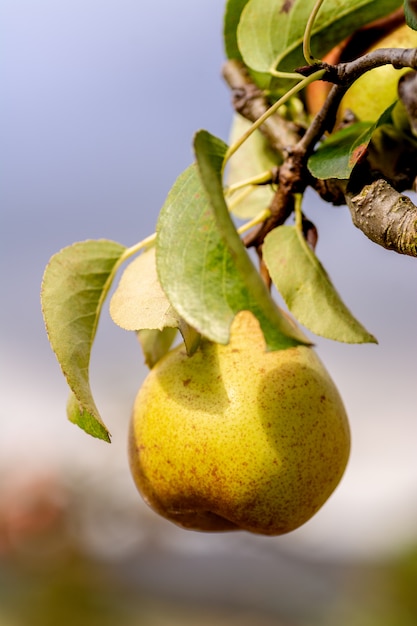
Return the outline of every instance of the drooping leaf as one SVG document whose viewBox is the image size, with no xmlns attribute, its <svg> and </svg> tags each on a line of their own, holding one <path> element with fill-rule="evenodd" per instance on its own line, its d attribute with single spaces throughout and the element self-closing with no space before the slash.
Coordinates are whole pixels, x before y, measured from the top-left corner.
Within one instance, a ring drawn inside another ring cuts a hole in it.
<svg viewBox="0 0 417 626">
<path fill-rule="evenodd" d="M 266 139 L 258 129 L 252 134 L 229 160 L 226 176 L 226 184 L 229 186 L 260 174 L 277 166 L 282 160 L 276 152 L 272 151 Z M 233 214 L 238 217 L 244 219 L 255 217 L 259 212 L 268 207 L 275 192 L 271 185 L 259 185 L 246 195 L 239 191 L 230 197 L 229 205 Z M 252 124 L 237 113 L 233 120 L 230 138 L 230 145 L 238 140 Z M 234 204 L 234 199 L 242 193 L 243 199 L 240 203 Z"/>
<path fill-rule="evenodd" d="M 348 179 L 354 167 L 364 154 L 370 142 L 375 125 L 370 122 L 358 122 L 333 134 L 324 141 L 311 156 L 308 161 L 308 168 L 315 178 L 326 179 L 332 178 L 343 179 Z"/>
<path fill-rule="evenodd" d="M 274 349 L 296 344 L 304 340 L 287 320 L 283 321 L 282 317 L 252 264 L 236 232 L 238 243 L 231 248 L 219 229 L 208 194 L 202 183 L 197 167 L 194 163 L 180 175 L 170 192 L 159 216 L 156 245 L 158 274 L 163 288 L 173 306 L 189 324 L 211 340 L 224 344 L 229 341 L 230 326 L 236 313 L 241 310 L 251 310 L 260 319 L 269 347 Z M 221 167 L 225 144 L 221 143 L 221 154 L 212 155 L 217 167 Z M 230 219 L 223 197 L 223 210 Z M 242 261 L 243 254 L 248 258 Z"/>
<path fill-rule="evenodd" d="M 116 290 L 113 295 L 110 302 L 110 314 L 114 322 L 126 330 L 135 331 L 145 329 L 156 329 L 161 330 L 166 327 L 178 328 L 179 322 L 179 316 L 171 305 L 160 285 L 156 270 L 155 257 L 155 248 L 152 247 L 135 258 L 124 271 Z"/>
<path fill-rule="evenodd" d="M 43 277 L 41 295 L 43 315 L 50 343 L 56 355 L 73 395 L 68 404 L 68 418 L 93 436 L 110 441 L 110 436 L 100 416 L 92 395 L 89 380 L 89 366 L 91 350 L 97 327 L 103 302 L 108 292 L 114 275 L 114 271 L 125 249 L 122 244 L 106 240 L 91 240 L 77 243 L 65 248 L 53 256 L 47 266 Z"/>
<path fill-rule="evenodd" d="M 200 131 L 195 135 L 194 146 L 201 181 L 209 198 L 210 206 L 221 238 L 225 244 L 232 258 L 238 276 L 249 297 L 246 307 L 258 318 L 265 337 L 268 349 L 278 349 L 306 342 L 306 339 L 277 307 L 259 274 L 253 265 L 231 219 L 223 194 L 222 170 L 227 147 L 224 142 L 206 131 Z M 243 307 L 239 307 L 235 313 Z"/>
<path fill-rule="evenodd" d="M 294 226 L 283 225 L 270 232 L 265 239 L 263 249 L 264 259 L 272 279 L 291 312 L 300 323 L 316 334 L 333 340 L 354 343 L 376 342 L 375 338 L 356 320 L 342 301 L 325 270 L 315 254 L 305 240 L 301 232 Z"/>
<path fill-rule="evenodd" d="M 238 47 L 245 63 L 251 68 L 260 72 L 269 72 L 273 69 L 281 71 L 293 72 L 297 68 L 306 64 L 302 51 L 302 43 L 306 25 L 316 0 L 249 0 L 242 12 L 237 33 Z M 326 0 L 321 7 L 314 24 L 311 45 L 313 55 L 320 59 L 336 45 L 362 26 L 388 14 L 403 4 L 401 0 L 352 0 L 345 2 L 338 0 Z"/>
</svg>

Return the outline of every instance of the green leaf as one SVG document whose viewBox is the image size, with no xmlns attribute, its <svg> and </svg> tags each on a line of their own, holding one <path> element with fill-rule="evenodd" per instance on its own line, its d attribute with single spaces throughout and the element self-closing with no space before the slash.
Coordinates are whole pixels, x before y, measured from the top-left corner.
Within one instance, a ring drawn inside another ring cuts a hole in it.
<svg viewBox="0 0 417 626">
<path fill-rule="evenodd" d="M 308 161 L 308 168 L 314 177 L 321 179 L 327 179 L 331 178 L 344 179 L 348 179 L 354 167 L 366 151 L 375 128 L 375 124 L 368 122 L 358 122 L 331 135 L 323 142 L 311 156 Z"/>
<path fill-rule="evenodd" d="M 157 231 L 157 265 L 159 277 L 164 290 L 175 308 L 188 323 L 206 337 L 219 343 L 228 343 L 230 334 L 230 326 L 236 313 L 241 310 L 251 310 L 260 320 L 269 348 L 276 349 L 298 344 L 304 339 L 281 314 L 273 302 L 259 275 L 253 266 L 236 232 L 239 246 L 230 249 L 219 230 L 209 197 L 201 181 L 197 168 L 195 164 L 181 174 L 174 185 L 160 213 Z M 236 253 L 239 258 L 246 254 L 246 260 L 237 262 Z M 256 288 L 252 290 L 252 283 L 256 283 Z M 222 158 L 216 164 L 221 166 Z M 242 274 L 242 264 L 246 267 Z"/>
<path fill-rule="evenodd" d="M 152 368 L 169 350 L 177 334 L 177 329 L 175 328 L 166 327 L 162 330 L 152 329 L 145 329 L 139 330 L 137 334 L 145 357 L 145 362 L 149 368 Z"/>
<path fill-rule="evenodd" d="M 276 305 L 258 272 L 253 265 L 231 219 L 224 197 L 222 175 L 227 148 L 226 144 L 218 138 L 203 130 L 196 134 L 194 142 L 194 148 L 201 180 L 210 201 L 211 208 L 221 236 L 231 254 L 236 269 L 249 295 L 249 301 L 245 308 L 251 311 L 259 320 L 266 342 L 267 348 L 272 350 L 281 349 L 302 343 L 309 343 L 304 336 L 287 317 L 283 315 Z M 243 308 L 239 307 L 235 313 Z"/>
<path fill-rule="evenodd" d="M 84 409 L 82 403 L 81 405 L 76 396 L 71 392 L 68 399 L 66 410 L 69 421 L 77 425 L 87 433 L 92 436 L 101 439 L 110 443 L 110 434 L 102 421 L 92 398 L 89 399 L 88 405 L 91 410 Z"/>
<path fill-rule="evenodd" d="M 408 26 L 414 30 L 417 30 L 417 4 L 416 0 L 404 0 L 404 9 L 405 19 Z"/>
<path fill-rule="evenodd" d="M 187 353 L 190 357 L 197 350 L 200 344 L 201 339 L 201 335 L 199 331 L 185 321 L 184 319 L 180 318 L 179 329 L 186 347 Z"/>
<path fill-rule="evenodd" d="M 188 323 L 211 340 L 224 344 L 229 341 L 230 326 L 236 313 L 242 310 L 250 310 L 258 317 L 269 349 L 279 349 L 307 342 L 305 338 L 280 311 L 272 299 L 259 274 L 253 266 L 230 218 L 222 191 L 221 173 L 226 147 L 222 141 L 201 130 L 196 136 L 194 145 L 199 167 L 192 165 L 177 179 L 160 214 L 157 230 L 157 265 L 159 277 L 164 290 L 174 307 Z"/>
<path fill-rule="evenodd" d="M 292 72 L 297 68 L 306 64 L 302 51 L 302 43 L 306 25 L 316 0 L 249 0 L 242 12 L 237 33 L 238 46 L 244 61 L 249 67 L 260 72 L 269 72 L 273 70 Z M 317 58 L 321 58 L 335 46 L 362 26 L 393 11 L 402 4 L 401 0 L 351 0 L 345 3 L 338 0 L 326 0 L 321 7 L 314 24 L 311 45 L 313 55 Z"/>
<path fill-rule="evenodd" d="M 227 166 L 226 181 L 227 186 L 249 179 L 279 165 L 282 160 L 277 153 L 270 148 L 267 140 L 260 131 L 256 130 L 231 157 Z M 253 218 L 261 211 L 269 206 L 274 194 L 274 190 L 271 185 L 260 185 L 249 189 L 250 193 L 246 195 L 240 190 L 230 196 L 229 207 L 235 216 L 244 219 Z M 230 145 L 234 144 L 247 130 L 251 126 L 250 122 L 238 114 L 234 115 L 230 139 Z M 235 197 L 240 195 L 244 196 L 241 202 L 234 204 Z"/>
<path fill-rule="evenodd" d="M 365 154 L 371 141 L 373 142 L 379 135 L 379 130 L 388 127 L 392 127 L 394 113 L 397 105 L 396 101 L 383 112 L 376 122 L 358 122 L 331 135 L 320 145 L 308 161 L 308 168 L 315 178 L 325 179 L 334 178 L 345 180 L 349 178 L 352 171 Z"/>
<path fill-rule="evenodd" d="M 152 247 L 135 258 L 124 271 L 117 288 L 110 301 L 110 315 L 115 323 L 126 330 L 133 331 L 145 329 L 156 329 L 161 330 L 166 327 L 177 328 L 179 324 L 179 316 L 171 305 L 160 285 L 156 270 L 155 257 L 155 248 Z"/>
<path fill-rule="evenodd" d="M 110 441 L 110 436 L 99 414 L 91 392 L 89 380 L 89 366 L 91 350 L 96 331 L 103 302 L 111 285 L 117 265 L 125 250 L 121 244 L 106 240 L 91 240 L 77 243 L 63 249 L 51 258 L 45 270 L 42 283 L 41 297 L 43 314 L 49 340 L 73 394 L 68 403 L 68 418 L 93 436 Z"/>
<path fill-rule="evenodd" d="M 225 52 L 228 59 L 242 60 L 237 41 L 237 29 L 242 11 L 249 0 L 228 0 L 225 7 L 223 33 Z"/>
<path fill-rule="evenodd" d="M 342 301 L 325 270 L 316 256 L 305 240 L 301 232 L 294 226 L 280 226 L 269 233 L 265 239 L 263 249 L 264 260 L 274 283 L 281 294 L 289 309 L 299 322 L 316 334 L 330 339 L 350 343 L 376 342 L 376 340 L 353 316 Z"/>
<path fill-rule="evenodd" d="M 228 59 L 233 60 L 242 61 L 242 57 L 239 50 L 237 42 L 237 29 L 242 11 L 248 0 L 227 0 L 224 17 L 223 33 L 225 52 Z M 249 69 L 249 73 L 254 83 L 262 89 L 267 89 L 271 83 L 269 74 L 256 72 Z"/>
</svg>

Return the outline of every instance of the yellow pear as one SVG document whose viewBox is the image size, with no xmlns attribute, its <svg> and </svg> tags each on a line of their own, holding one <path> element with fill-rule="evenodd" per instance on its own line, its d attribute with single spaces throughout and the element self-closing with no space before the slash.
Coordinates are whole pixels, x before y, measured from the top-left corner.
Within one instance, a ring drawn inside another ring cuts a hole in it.
<svg viewBox="0 0 417 626">
<path fill-rule="evenodd" d="M 182 346 L 175 348 L 159 361 L 148 375 L 135 401 L 129 438 L 129 459 L 134 480 L 145 501 L 158 513 L 183 528 L 204 531 L 244 530 L 267 535 L 279 535 L 293 530 L 311 518 L 330 496 L 341 479 L 349 456 L 350 438 L 347 416 L 337 389 L 313 349 L 305 346 L 270 352 L 266 352 L 264 338 L 257 319 L 250 312 L 240 312 L 233 321 L 229 345 L 220 345 L 204 340 L 196 353 L 190 358 Z"/>
<path fill-rule="evenodd" d="M 351 110 L 360 121 L 376 121 L 385 110 L 398 99 L 397 88 L 399 78 L 410 68 L 396 69 L 391 65 L 384 65 L 367 72 L 357 79 L 349 89 L 342 100 L 340 107 L 341 115 L 345 109 Z M 410 48 L 417 47 L 417 31 L 411 29 L 404 23 L 403 25 L 395 29 L 380 40 L 367 51 L 369 52 L 381 48 Z"/>
</svg>

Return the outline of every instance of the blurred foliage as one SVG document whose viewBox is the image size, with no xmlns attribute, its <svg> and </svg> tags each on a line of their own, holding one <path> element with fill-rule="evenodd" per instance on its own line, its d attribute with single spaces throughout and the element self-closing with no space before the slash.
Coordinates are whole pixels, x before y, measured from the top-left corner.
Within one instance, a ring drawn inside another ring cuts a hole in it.
<svg viewBox="0 0 417 626">
<path fill-rule="evenodd" d="M 118 623 L 127 625 L 123 601 L 112 592 L 107 573 L 78 555 L 74 554 L 61 559 L 47 567 L 30 567 L 14 564 L 9 570 L 9 577 L 3 570 L 2 581 L 2 589 L 0 595 L 3 614 L 2 618 L 6 617 L 6 624 L 10 623 L 17 626 L 47 626 L 81 624 L 96 626 L 111 626 Z"/>
<path fill-rule="evenodd" d="M 90 519 L 86 518 L 86 496 L 93 502 L 100 499 L 100 491 L 94 488 L 88 495 L 78 481 L 63 483 L 55 474 L 0 480 L 0 626 L 185 626 L 189 625 L 210 626 L 361 626 L 415 626 L 417 619 L 417 544 L 394 557 L 380 561 L 322 562 L 286 552 L 284 559 L 277 542 L 272 545 L 277 557 L 250 551 L 231 563 L 232 553 L 220 553 L 212 560 L 204 550 L 194 563 L 198 568 L 184 568 L 184 552 L 190 545 L 190 557 L 197 538 L 192 534 L 189 543 L 183 542 L 182 554 L 163 542 L 170 527 L 156 524 L 155 519 L 129 503 L 123 509 L 106 488 L 106 509 L 113 509 L 112 522 L 125 530 L 130 527 L 133 533 L 145 532 L 145 539 L 127 552 L 120 545 L 106 553 L 95 550 L 86 540 L 93 527 L 107 533 L 108 542 L 115 542 L 120 535 L 106 522 L 100 503 L 90 509 Z M 217 597 L 216 584 L 198 597 L 194 594 L 190 576 L 201 578 L 202 585 L 216 582 L 210 576 L 218 576 L 221 569 L 226 569 L 234 579 L 230 589 L 242 589 L 233 597 Z M 285 580 L 292 579 L 291 598 L 284 597 Z M 319 585 L 312 595 L 309 585 L 313 577 Z M 133 515 L 133 525 L 127 526 L 124 517 Z M 322 582 L 328 587 L 326 594 L 319 596 Z M 154 571 L 147 577 L 147 567 Z"/>
<path fill-rule="evenodd" d="M 50 568 L 39 570 L 13 567 L 7 571 L 0 568 L 0 626 L 100 626 L 180 626 L 195 624 L 199 626 L 254 626 L 288 626 L 288 623 L 281 622 L 244 611 L 213 608 L 206 606 L 193 606 L 192 598 L 189 605 L 174 602 L 164 598 L 159 598 L 155 589 L 155 595 L 150 595 L 124 585 L 112 575 L 110 566 L 88 560 L 82 555 L 73 554 Z"/>
<path fill-rule="evenodd" d="M 353 624 L 357 626 L 415 626 L 417 622 L 417 544 L 391 561 L 382 563 L 371 568 L 366 576 L 360 576 L 354 592 L 355 602 L 352 609 L 347 610 L 349 617 L 343 622 L 343 626 Z"/>
</svg>

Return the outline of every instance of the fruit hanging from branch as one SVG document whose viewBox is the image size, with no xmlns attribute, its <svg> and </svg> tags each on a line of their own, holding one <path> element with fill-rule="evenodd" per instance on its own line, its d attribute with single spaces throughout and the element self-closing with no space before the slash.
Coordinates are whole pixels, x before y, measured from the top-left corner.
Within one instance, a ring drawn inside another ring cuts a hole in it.
<svg viewBox="0 0 417 626">
<path fill-rule="evenodd" d="M 393 26 L 391 13 L 402 4 L 399 0 L 348 0 L 341 14 L 339 0 L 227 0 L 224 25 L 226 60 L 223 74 L 231 90 L 235 115 L 230 146 L 204 129 L 194 135 L 194 163 L 180 173 L 159 213 L 156 232 L 129 248 L 109 240 L 89 240 L 66 247 L 51 258 L 42 281 L 42 307 L 49 339 L 72 392 L 67 407 L 69 419 L 92 435 L 110 442 L 110 435 L 95 404 L 89 382 L 90 355 L 103 305 L 121 265 L 130 260 L 111 299 L 110 314 L 117 325 L 138 334 L 150 372 L 136 398 L 129 434 L 129 460 L 135 483 L 148 504 L 164 517 L 184 528 L 209 531 L 242 530 L 274 536 L 293 531 L 312 517 L 328 499 L 340 481 L 349 458 L 350 436 L 346 413 L 338 391 L 310 343 L 293 318 L 314 334 L 345 343 L 377 342 L 344 303 L 315 252 L 318 231 L 306 212 L 305 191 L 313 187 L 327 203 L 349 206 L 354 224 L 376 244 L 403 254 L 417 257 L 417 207 L 403 192 L 413 190 L 417 176 L 417 24 L 410 1 L 405 0 L 407 26 L 401 10 Z M 390 35 L 348 58 L 326 56 L 331 50 L 346 53 L 359 28 L 392 25 Z M 277 289 L 293 317 L 276 305 L 271 287 Z M 257 269 L 246 249 L 254 247 L 260 261 Z M 182 344 L 170 351 L 178 331 Z M 351 109 L 354 115 L 343 119 L 345 109 Z M 233 218 L 245 220 L 238 229 Z M 402 72 L 397 103 L 397 84 Z"/>
<path fill-rule="evenodd" d="M 349 456 L 350 440 L 348 421 L 339 392 L 312 347 L 302 346 L 266 353 L 264 338 L 258 322 L 249 312 L 241 312 L 235 319 L 229 344 L 225 345 L 202 341 L 200 349 L 190 358 L 182 345 L 168 353 L 151 371 L 137 395 L 132 418 L 129 445 L 130 464 L 136 485 L 147 503 L 161 515 L 178 525 L 188 529 L 207 531 L 243 530 L 266 535 L 279 535 L 294 530 L 313 516 L 330 496 L 341 479 Z"/>
</svg>

